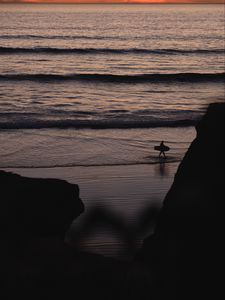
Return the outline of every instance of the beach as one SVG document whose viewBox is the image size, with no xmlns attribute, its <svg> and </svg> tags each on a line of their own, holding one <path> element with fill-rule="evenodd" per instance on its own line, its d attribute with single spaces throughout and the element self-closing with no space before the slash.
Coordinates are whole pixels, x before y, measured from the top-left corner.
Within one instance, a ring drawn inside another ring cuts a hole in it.
<svg viewBox="0 0 225 300">
<path fill-rule="evenodd" d="M 85 206 L 85 213 L 75 220 L 67 237 L 70 240 L 90 216 L 89 211 L 93 210 L 98 219 L 104 219 L 112 213 L 111 224 L 97 225 L 96 231 L 85 233 L 85 239 L 79 243 L 88 250 L 114 256 L 122 242 L 118 235 L 118 228 L 122 226 L 129 237 L 129 230 L 134 234 L 134 244 L 142 239 L 145 233 L 137 230 L 139 216 L 149 210 L 145 207 L 149 205 L 157 211 L 173 181 L 174 175 L 178 166 L 196 135 L 195 126 L 202 117 L 210 103 L 224 102 L 224 5 L 94 5 L 54 5 L 2 4 L 0 8 L 0 56 L 2 60 L 0 70 L 0 169 L 7 170 L 29 177 L 47 177 L 63 179 L 79 185 L 81 198 Z M 158 153 L 153 149 L 163 141 L 170 149 L 164 164 L 158 157 Z M 150 223 L 148 233 L 154 228 Z"/>
</svg>

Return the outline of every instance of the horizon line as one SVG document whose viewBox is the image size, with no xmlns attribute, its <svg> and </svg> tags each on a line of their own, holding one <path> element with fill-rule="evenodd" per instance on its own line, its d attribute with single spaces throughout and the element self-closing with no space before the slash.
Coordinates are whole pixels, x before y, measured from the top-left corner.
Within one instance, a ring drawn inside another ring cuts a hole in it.
<svg viewBox="0 0 225 300">
<path fill-rule="evenodd" d="M 225 4 L 224 0 L 220 2 L 207 2 L 209 1 L 203 2 L 176 2 L 172 2 L 174 1 L 168 2 L 138 2 L 140 1 L 125 2 L 117 1 L 119 2 L 112 1 L 114 2 L 74 2 L 70 1 L 54 2 L 32 2 L 28 0 L 29 1 L 22 1 L 24 2 L 18 1 L 10 1 L 8 2 L 4 1 L 0 1 L 0 4 L 19 4 L 24 5 L 22 4 L 41 5 L 49 4 L 56 5 L 63 5 L 61 4 L 71 5 L 113 5 L 111 4 L 118 5 L 172 5 L 176 4 L 181 5 L 208 5 L 218 5 Z"/>
</svg>

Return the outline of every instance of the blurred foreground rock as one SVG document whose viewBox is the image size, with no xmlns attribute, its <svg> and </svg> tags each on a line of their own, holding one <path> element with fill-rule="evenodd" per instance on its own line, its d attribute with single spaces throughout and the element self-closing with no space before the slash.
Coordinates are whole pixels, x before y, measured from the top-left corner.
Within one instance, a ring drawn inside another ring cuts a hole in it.
<svg viewBox="0 0 225 300">
<path fill-rule="evenodd" d="M 79 189 L 78 185 L 71 184 L 63 180 L 53 179 L 25 178 L 19 175 L 8 172 L 0 171 L 1 197 L 0 210 L 1 230 L 2 234 L 12 238 L 12 239 L 18 236 L 18 239 L 27 239 L 35 237 L 59 236 L 63 237 L 74 219 L 80 215 L 84 210 L 84 206 L 79 197 Z"/>
<path fill-rule="evenodd" d="M 148 264 L 155 276 L 154 283 L 156 299 L 202 299 L 206 298 L 217 299 L 224 299 L 224 203 L 225 199 L 224 190 L 225 178 L 224 174 L 225 168 L 224 159 L 225 147 L 225 113 L 225 104 L 211 104 L 206 114 L 196 127 L 197 137 L 192 143 L 177 171 L 173 184 L 166 197 L 157 224 L 154 234 L 145 240 L 139 256 L 143 263 Z"/>
</svg>

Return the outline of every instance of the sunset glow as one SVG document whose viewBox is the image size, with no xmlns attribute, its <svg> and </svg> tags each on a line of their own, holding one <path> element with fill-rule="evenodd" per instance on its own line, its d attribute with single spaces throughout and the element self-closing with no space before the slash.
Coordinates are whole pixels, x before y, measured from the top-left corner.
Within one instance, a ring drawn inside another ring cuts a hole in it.
<svg viewBox="0 0 225 300">
<path fill-rule="evenodd" d="M 207 4 L 224 4 L 224 0 L 0 0 L 0 3 L 49 3 L 47 4 L 54 3 L 59 3 L 64 4 L 68 3 L 72 4 L 91 3 L 118 3 L 124 3 L 149 4 L 153 3 L 156 4 L 162 4 L 175 3 L 179 4 L 179 3 L 183 4 L 186 3 Z"/>
</svg>

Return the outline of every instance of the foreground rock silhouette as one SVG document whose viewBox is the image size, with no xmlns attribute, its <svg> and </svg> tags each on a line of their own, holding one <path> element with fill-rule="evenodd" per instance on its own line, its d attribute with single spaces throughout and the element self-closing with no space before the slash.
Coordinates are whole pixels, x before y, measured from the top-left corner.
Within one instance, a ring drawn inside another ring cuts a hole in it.
<svg viewBox="0 0 225 300">
<path fill-rule="evenodd" d="M 146 239 L 135 260 L 126 262 L 108 258 L 98 255 L 79 252 L 65 243 L 63 237 L 73 219 L 82 212 L 83 206 L 79 199 L 78 187 L 70 185 L 64 181 L 52 180 L 27 179 L 14 174 L 0 172 L 1 192 L 1 225 L 3 246 L 5 250 L 4 261 L 2 271 L 8 285 L 8 298 L 15 298 L 14 294 L 25 299 L 68 299 L 72 297 L 76 299 L 151 299 L 155 300 L 170 299 L 202 299 L 210 297 L 214 299 L 224 299 L 224 108 L 225 104 L 214 104 L 209 107 L 207 113 L 197 126 L 197 136 L 191 145 L 177 171 L 174 182 L 164 201 L 164 204 L 159 216 L 154 234 Z M 44 193 L 43 184 L 48 191 Z M 18 186 L 25 187 L 21 190 Z"/>
<path fill-rule="evenodd" d="M 71 184 L 63 180 L 52 179 L 27 178 L 8 172 L 0 171 L 1 189 L 1 199 L 2 197 L 0 214 L 1 224 L 1 233 L 14 237 L 18 235 L 19 239 L 27 239 L 35 237 L 62 236 L 62 238 L 74 219 L 80 215 L 84 210 L 84 206 L 79 197 L 79 189 L 78 185 Z"/>
<path fill-rule="evenodd" d="M 79 197 L 79 187 L 62 180 L 52 179 L 27 178 L 8 172 L 0 171 L 1 201 L 0 205 L 1 251 L 1 274 L 5 282 L 4 286 L 6 299 L 12 299 L 16 297 L 35 300 L 46 299 L 69 299 L 71 295 L 78 299 L 90 299 L 94 294 L 101 299 L 113 299 L 120 294 L 123 288 L 126 264 L 115 260 L 98 255 L 79 252 L 65 242 L 64 238 L 73 220 L 79 216 L 84 210 L 84 206 Z"/>
<path fill-rule="evenodd" d="M 224 299 L 224 203 L 225 199 L 224 190 L 225 178 L 224 174 L 225 166 L 224 162 L 225 116 L 224 104 L 211 104 L 206 114 L 196 127 L 197 136 L 191 145 L 179 167 L 172 186 L 167 194 L 153 235 L 145 240 L 139 257 L 143 262 L 148 264 L 154 274 L 155 299 L 202 299 L 206 298 L 217 299 Z"/>
</svg>

